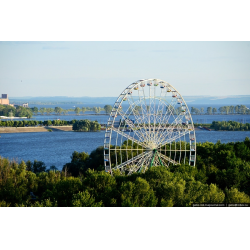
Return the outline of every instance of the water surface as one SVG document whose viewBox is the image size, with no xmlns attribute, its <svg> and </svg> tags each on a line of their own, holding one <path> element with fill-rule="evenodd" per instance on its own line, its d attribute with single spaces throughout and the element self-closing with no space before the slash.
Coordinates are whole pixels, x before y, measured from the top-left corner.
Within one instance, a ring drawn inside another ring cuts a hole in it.
<svg viewBox="0 0 250 250">
<path fill-rule="evenodd" d="M 0 141 L 0 155 L 3 157 L 7 157 L 10 159 L 15 159 L 19 161 L 23 160 L 25 161 L 29 160 L 34 161 L 34 160 L 43 161 L 47 167 L 54 165 L 59 169 L 62 169 L 63 165 L 71 161 L 70 157 L 74 151 L 90 153 L 99 146 L 103 146 L 104 136 L 104 131 L 99 132 L 53 132 L 49 133 L 45 132 L 27 133 L 11 133 L 1 134 Z M 245 137 L 250 137 L 250 131 L 214 131 L 196 130 L 196 136 L 197 142 L 203 142 L 208 141 L 216 143 L 219 139 L 223 143 L 240 141 L 244 141 Z"/>
</svg>

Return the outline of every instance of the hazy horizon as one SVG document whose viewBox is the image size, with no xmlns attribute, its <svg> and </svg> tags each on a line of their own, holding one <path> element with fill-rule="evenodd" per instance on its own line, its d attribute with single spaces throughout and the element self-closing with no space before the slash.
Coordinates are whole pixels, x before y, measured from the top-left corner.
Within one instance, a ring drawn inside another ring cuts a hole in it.
<svg viewBox="0 0 250 250">
<path fill-rule="evenodd" d="M 15 96 L 11 97 L 8 95 L 9 100 L 11 98 L 36 98 L 43 97 L 45 98 L 56 97 L 54 98 L 58 97 L 75 98 L 81 98 L 85 97 L 86 99 L 86 97 L 91 98 L 104 98 L 115 97 L 119 97 L 117 96 L 54 96 L 56 95 L 46 96 Z M 184 96 L 192 97 L 230 97 L 243 96 L 247 96 L 245 97 L 249 96 L 250 98 L 250 95 L 223 95 L 225 96 L 219 95 L 186 95 Z M 5 94 L 7 93 L 2 93 Z M 181 95 L 183 96 L 185 95 Z"/>
</svg>

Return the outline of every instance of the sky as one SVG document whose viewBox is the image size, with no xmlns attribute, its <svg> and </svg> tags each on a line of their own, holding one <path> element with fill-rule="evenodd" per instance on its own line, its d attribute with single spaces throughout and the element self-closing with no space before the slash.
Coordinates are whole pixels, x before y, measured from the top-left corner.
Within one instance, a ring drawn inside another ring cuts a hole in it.
<svg viewBox="0 0 250 250">
<path fill-rule="evenodd" d="M 119 95 L 128 85 L 139 79 L 156 78 L 164 80 L 170 83 L 184 96 L 199 96 L 208 95 L 217 96 L 240 95 L 250 95 L 250 42 L 121 42 L 88 42 L 0 42 L 0 93 L 6 93 L 11 97 L 34 96 L 72 96 L 76 97 L 85 96 L 95 97 L 110 96 L 114 97 Z"/>
</svg>

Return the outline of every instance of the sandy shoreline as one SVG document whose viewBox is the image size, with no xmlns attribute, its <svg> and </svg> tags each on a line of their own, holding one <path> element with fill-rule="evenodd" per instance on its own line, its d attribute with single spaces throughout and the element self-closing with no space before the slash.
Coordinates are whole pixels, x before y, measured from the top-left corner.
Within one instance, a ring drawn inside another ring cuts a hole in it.
<svg viewBox="0 0 250 250">
<path fill-rule="evenodd" d="M 49 128 L 50 129 L 54 132 L 59 131 L 72 131 L 72 126 L 46 126 L 42 127 L 0 127 L 0 133 L 17 133 L 34 132 L 49 132 Z"/>
</svg>

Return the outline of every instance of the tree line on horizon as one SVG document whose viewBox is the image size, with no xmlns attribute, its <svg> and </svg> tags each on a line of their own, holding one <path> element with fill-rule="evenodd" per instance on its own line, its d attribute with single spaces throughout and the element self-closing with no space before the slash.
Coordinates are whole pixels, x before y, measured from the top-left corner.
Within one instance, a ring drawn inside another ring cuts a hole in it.
<svg viewBox="0 0 250 250">
<path fill-rule="evenodd" d="M 101 112 L 101 111 L 105 111 L 107 115 L 108 114 L 111 112 L 112 108 L 112 106 L 110 105 L 105 105 L 104 108 L 93 106 L 95 107 L 76 107 L 73 109 L 62 109 L 61 107 L 49 108 L 42 107 L 39 109 L 36 107 L 31 108 L 33 114 L 37 115 L 39 111 L 40 115 L 44 115 L 46 113 L 47 115 L 51 115 L 53 113 L 59 115 L 63 114 L 65 115 L 69 112 L 75 112 L 77 116 L 78 115 L 81 113 L 83 114 L 87 111 L 92 111 L 97 114 Z"/>
<path fill-rule="evenodd" d="M 97 122 L 99 121 L 91 121 L 86 119 L 84 120 L 75 120 L 75 119 L 70 121 L 62 120 L 51 120 L 41 121 L 33 120 L 29 120 L 17 121 L 19 120 L 14 121 L 10 120 L 4 121 L 0 121 L 0 127 L 26 127 L 45 126 L 68 126 L 73 125 L 72 128 L 75 131 L 100 131 L 101 127 L 101 125 Z"/>
<path fill-rule="evenodd" d="M 200 109 L 193 107 L 191 107 L 191 114 L 195 114 L 198 115 L 202 114 L 213 115 L 217 113 L 218 115 L 218 110 L 220 114 L 227 114 L 225 115 L 232 114 L 250 114 L 250 109 L 248 108 L 244 105 L 238 105 L 234 106 L 224 106 L 220 107 L 217 111 L 217 108 L 207 107 L 206 114 L 203 107 L 200 108 Z"/>
<path fill-rule="evenodd" d="M 112 105 L 105 105 L 104 108 L 98 107 L 91 107 L 93 108 L 87 107 L 83 107 L 81 108 L 77 107 L 73 109 L 62 109 L 61 107 L 49 108 L 45 108 L 43 107 L 39 109 L 36 107 L 31 108 L 27 108 L 20 106 L 16 107 L 16 108 L 9 105 L 0 105 L 0 114 L 1 116 L 12 117 L 23 117 L 32 118 L 33 115 L 37 115 L 39 112 L 41 115 L 48 114 L 46 115 L 50 115 L 53 113 L 57 115 L 61 115 L 62 114 L 66 115 L 69 112 L 75 112 L 77 116 L 81 113 L 83 114 L 87 111 L 92 111 L 97 114 L 101 112 L 101 111 L 105 111 L 106 115 L 110 113 L 112 109 Z"/>
<path fill-rule="evenodd" d="M 112 105 L 105 105 L 103 108 L 99 107 L 76 107 L 73 109 L 62 109 L 61 107 L 49 108 L 42 107 L 39 109 L 36 107 L 31 108 L 27 108 L 20 106 L 16 108 L 9 105 L 0 105 L 0 115 L 8 117 L 23 117 L 32 118 L 33 115 L 38 115 L 39 112 L 43 116 L 46 112 L 46 115 L 56 114 L 57 115 L 65 115 L 70 112 L 75 112 L 76 115 L 84 114 L 87 111 L 92 111 L 96 114 L 98 114 L 102 111 L 106 111 L 104 112 L 109 115 L 112 110 Z M 203 106 L 199 109 L 191 106 L 191 114 L 196 115 L 206 114 L 211 115 L 218 114 L 218 110 L 220 114 L 250 114 L 250 109 L 243 105 L 238 105 L 234 106 L 226 106 L 220 107 L 217 111 L 217 108 L 208 107 L 205 113 Z M 172 112 L 176 115 L 181 114 L 182 110 L 181 106 L 176 108 L 172 107 Z M 140 106 L 136 106 L 133 110 L 134 113 L 139 114 L 142 110 Z M 170 109 L 166 106 L 166 110 Z M 146 107 L 149 109 L 149 106 Z"/>
</svg>

